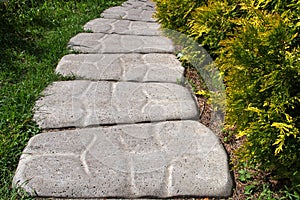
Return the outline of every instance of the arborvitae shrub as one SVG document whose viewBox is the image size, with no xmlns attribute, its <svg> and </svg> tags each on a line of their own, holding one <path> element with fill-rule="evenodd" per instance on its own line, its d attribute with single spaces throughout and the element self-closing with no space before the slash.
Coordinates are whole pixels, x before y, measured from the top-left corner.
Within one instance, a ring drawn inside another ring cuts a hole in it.
<svg viewBox="0 0 300 200">
<path fill-rule="evenodd" d="M 210 51 L 212 57 L 216 58 L 216 54 L 219 49 L 219 42 L 224 39 L 230 36 L 233 32 L 233 29 L 238 25 L 234 21 L 235 16 L 239 15 L 238 6 L 235 4 L 230 4 L 226 1 L 222 1 L 208 0 L 206 4 L 199 7 L 193 12 L 191 20 L 190 19 L 189 24 L 191 31 L 190 35 L 194 37 L 203 47 Z"/>
<path fill-rule="evenodd" d="M 156 7 L 157 12 L 156 12 L 155 16 L 162 25 L 164 29 L 165 28 L 178 31 L 183 33 L 187 33 L 189 31 L 188 22 L 191 18 L 191 14 L 197 6 L 201 4 L 202 1 L 180 0 L 154 0 L 156 4 L 157 8 Z"/>
<path fill-rule="evenodd" d="M 300 49 L 295 47 L 291 49 L 290 45 L 296 37 L 290 29 L 290 23 L 285 21 L 277 14 L 271 14 L 257 10 L 257 15 L 249 19 L 241 20 L 243 26 L 236 30 L 236 36 L 221 41 L 224 46 L 222 55 L 218 59 L 219 67 L 225 72 L 225 80 L 227 88 L 227 107 L 226 120 L 227 124 L 237 127 L 238 137 L 245 137 L 246 141 L 242 147 L 237 151 L 239 162 L 246 162 L 260 166 L 263 169 L 275 172 L 278 177 L 283 178 L 291 178 L 295 180 L 299 178 L 300 162 L 299 164 L 300 148 L 299 117 L 300 101 L 299 77 L 300 73 L 300 68 L 299 57 Z"/>
<path fill-rule="evenodd" d="M 235 127 L 237 137 L 245 137 L 245 144 L 236 152 L 239 164 L 247 163 L 258 166 L 264 170 L 269 171 L 278 178 L 288 178 L 296 185 L 300 183 L 300 132 L 300 117 L 299 113 L 300 107 L 300 38 L 299 34 L 300 28 L 300 1 L 296 0 L 287 1 L 277 0 L 273 1 L 267 0 L 230 0 L 226 1 L 214 0 L 198 1 L 156 0 L 158 9 L 157 16 L 165 27 L 183 32 L 195 38 L 199 43 L 203 45 L 216 60 L 217 65 L 224 74 L 226 87 L 226 125 Z"/>
</svg>

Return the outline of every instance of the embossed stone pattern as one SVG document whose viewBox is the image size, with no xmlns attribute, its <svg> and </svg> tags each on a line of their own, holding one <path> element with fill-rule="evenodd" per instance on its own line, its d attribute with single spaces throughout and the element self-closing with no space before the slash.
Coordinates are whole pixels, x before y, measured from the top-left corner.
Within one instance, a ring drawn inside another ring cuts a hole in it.
<svg viewBox="0 0 300 200">
<path fill-rule="evenodd" d="M 106 10 L 101 14 L 101 17 L 108 19 L 121 19 L 137 21 L 154 22 L 155 22 L 155 18 L 154 20 L 153 15 L 154 11 L 152 9 L 138 8 L 127 7 L 121 6 L 116 6 L 118 7 L 113 7 Z"/>
<path fill-rule="evenodd" d="M 232 184 L 230 175 L 228 171 L 227 156 L 217 137 L 205 126 L 195 121 L 179 121 L 177 122 L 166 122 L 147 124 L 123 125 L 108 127 L 103 127 L 44 133 L 33 137 L 24 151 L 14 181 L 16 183 L 21 183 L 27 180 L 26 190 L 39 196 L 84 198 L 119 197 L 135 198 L 144 196 L 153 197 L 168 197 L 186 195 L 221 196 L 229 196 Z"/>
<path fill-rule="evenodd" d="M 189 90 L 184 87 L 177 84 L 167 83 L 149 83 L 117 82 L 119 83 L 101 81 L 97 82 L 81 80 L 76 81 L 69 81 L 55 82 L 44 91 L 45 96 L 36 102 L 36 110 L 34 118 L 40 126 L 42 128 L 84 127 L 94 125 L 122 123 L 150 122 L 167 120 L 194 119 L 198 119 L 198 108 Z"/>
<path fill-rule="evenodd" d="M 159 30 L 160 26 L 158 23 L 150 22 L 138 21 L 122 20 L 112 19 L 98 18 L 88 22 L 84 27 L 84 29 L 88 31 L 89 30 L 93 32 L 104 33 L 112 34 L 113 33 L 117 34 L 138 35 L 149 35 L 156 36 L 161 34 L 161 31 Z"/>
<path fill-rule="evenodd" d="M 184 69 L 181 64 L 174 55 L 170 54 L 71 54 L 63 57 L 56 68 L 56 72 L 65 76 L 74 76 L 85 79 L 94 80 L 106 80 L 125 81 L 148 82 L 168 82 L 179 83 L 183 81 L 184 77 L 183 78 Z"/>
<path fill-rule="evenodd" d="M 84 53 L 170 53 L 174 52 L 174 48 L 173 44 L 171 40 L 165 37 L 161 36 L 148 36 L 126 35 L 111 34 L 95 33 L 80 33 L 71 39 L 68 45 L 68 47 L 74 50 Z"/>
<path fill-rule="evenodd" d="M 147 10 L 155 11 L 155 6 L 154 2 L 146 0 L 129 0 L 125 2 L 122 5 L 122 6 L 131 8 L 135 8 Z"/>
<path fill-rule="evenodd" d="M 68 47 L 80 53 L 63 56 L 55 71 L 65 76 L 75 76 L 77 80 L 55 82 L 46 88 L 34 109 L 34 119 L 44 132 L 31 138 L 21 157 L 13 182 L 14 186 L 19 186 L 35 197 L 72 199 L 127 198 L 165 198 L 182 196 L 187 197 L 227 197 L 231 195 L 233 183 L 229 171 L 227 155 L 219 140 L 212 131 L 197 121 L 199 116 L 199 109 L 191 92 L 182 85 L 184 69 L 174 55 L 174 47 L 171 40 L 160 35 L 159 25 L 153 17 L 155 6 L 150 0 L 128 0 L 120 6 L 109 8 L 100 15 L 104 18 L 93 19 L 83 27 L 93 33 L 80 33 L 70 40 Z"/>
</svg>

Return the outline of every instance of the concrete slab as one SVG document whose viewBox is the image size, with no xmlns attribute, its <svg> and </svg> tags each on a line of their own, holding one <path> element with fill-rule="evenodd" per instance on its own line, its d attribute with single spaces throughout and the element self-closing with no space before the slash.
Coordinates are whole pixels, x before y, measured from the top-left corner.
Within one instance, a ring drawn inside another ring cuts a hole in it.
<svg viewBox="0 0 300 200">
<path fill-rule="evenodd" d="M 96 125 L 118 124 L 123 123 L 150 122 L 169 120 L 188 119 L 198 119 L 198 108 L 194 99 L 188 89 L 178 84 L 166 83 L 145 83 L 123 82 L 110 82 L 102 81 L 96 82 L 90 81 L 78 80 L 76 81 L 67 81 L 55 82 L 44 91 L 45 96 L 36 102 L 36 109 L 34 118 L 40 127 L 46 129 L 53 128 L 76 127 L 84 127 Z"/>
<path fill-rule="evenodd" d="M 93 32 L 104 33 L 112 34 L 113 33 L 117 34 L 136 35 L 156 35 L 156 36 L 161 34 L 160 29 L 159 31 L 160 26 L 158 23 L 150 22 L 138 21 L 122 20 L 112 19 L 99 18 L 89 21 L 84 27 L 84 29 L 88 31 L 89 30 Z"/>
<path fill-rule="evenodd" d="M 154 12 L 154 10 L 145 9 L 141 8 L 135 8 L 128 6 L 129 7 L 119 6 L 115 6 L 117 7 L 112 7 L 104 11 L 101 15 L 101 17 L 108 19 L 124 19 L 129 20 L 138 21 L 155 22 L 156 20 L 152 17 Z"/>
<path fill-rule="evenodd" d="M 174 55 L 170 54 L 71 54 L 63 57 L 56 68 L 56 72 L 65 76 L 75 76 L 79 79 L 100 80 L 130 81 L 143 82 L 168 82 L 179 83 L 183 82 L 184 76 L 183 78 L 184 69 L 181 64 Z"/>
<path fill-rule="evenodd" d="M 113 126 L 44 133 L 33 137 L 24 151 L 13 181 L 15 185 L 19 185 L 33 196 L 71 198 L 99 198 L 114 197 L 123 198 L 156 197 L 161 198 L 179 196 L 201 196 L 205 197 L 212 196 L 225 197 L 231 195 L 232 182 L 228 167 L 227 156 L 217 137 L 205 126 L 195 121 L 174 121 L 170 122 Z"/>
<path fill-rule="evenodd" d="M 126 35 L 111 34 L 95 33 L 80 33 L 73 37 L 68 44 L 68 48 L 84 53 L 174 53 L 174 48 L 173 44 L 171 40 L 165 37 L 161 36 L 148 36 Z"/>
<path fill-rule="evenodd" d="M 129 0 L 120 6 L 108 9 L 102 15 L 103 19 L 95 19 L 85 25 L 85 29 L 100 33 L 81 33 L 70 40 L 69 48 L 88 54 L 68 55 L 61 59 L 56 71 L 64 75 L 75 75 L 80 79 L 91 79 L 55 82 L 44 91 L 43 96 L 36 103 L 34 119 L 45 132 L 31 138 L 21 157 L 13 182 L 14 186 L 19 186 L 34 197 L 42 198 L 69 199 L 145 198 L 226 197 L 231 196 L 233 184 L 229 171 L 227 155 L 220 141 L 208 128 L 196 121 L 199 115 L 197 103 L 189 90 L 177 83 L 182 79 L 183 69 L 173 54 L 174 48 L 171 40 L 158 35 L 158 25 L 152 17 L 155 5 L 149 0 Z"/>
<path fill-rule="evenodd" d="M 143 0 L 129 0 L 125 2 L 121 5 L 124 7 L 136 8 L 146 10 L 150 10 L 154 11 L 155 9 L 155 3 L 153 1 Z"/>
</svg>

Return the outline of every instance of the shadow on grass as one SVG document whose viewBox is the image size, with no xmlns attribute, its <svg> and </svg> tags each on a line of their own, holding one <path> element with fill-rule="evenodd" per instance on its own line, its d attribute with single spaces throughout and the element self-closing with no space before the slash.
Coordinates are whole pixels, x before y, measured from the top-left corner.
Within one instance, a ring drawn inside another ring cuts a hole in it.
<svg viewBox="0 0 300 200">
<path fill-rule="evenodd" d="M 13 84 L 21 81 L 26 74 L 28 70 L 28 65 L 26 68 L 26 62 L 30 62 L 27 59 L 32 56 L 38 60 L 36 61 L 41 61 L 45 57 L 49 50 L 43 48 L 37 44 L 36 40 L 42 38 L 41 31 L 52 30 L 57 24 L 53 23 L 46 16 L 42 17 L 38 8 L 23 8 L 23 12 L 19 10 L 18 6 L 9 5 L 11 6 L 7 7 L 4 3 L 0 3 L 0 22 L 1 26 L 0 33 L 0 56 L 1 60 L 0 69 L 1 76 L 0 86 L 4 84 Z"/>
</svg>

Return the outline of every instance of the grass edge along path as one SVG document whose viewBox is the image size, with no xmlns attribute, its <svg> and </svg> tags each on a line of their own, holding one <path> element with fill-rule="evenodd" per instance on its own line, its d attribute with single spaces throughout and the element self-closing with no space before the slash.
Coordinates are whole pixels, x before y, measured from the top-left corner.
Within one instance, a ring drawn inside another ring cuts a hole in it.
<svg viewBox="0 0 300 200">
<path fill-rule="evenodd" d="M 0 172 L 0 199 L 31 199 L 25 194 L 18 194 L 16 189 L 12 188 L 11 182 L 21 154 L 29 139 L 40 131 L 36 124 L 32 120 L 33 113 L 32 110 L 35 102 L 39 97 L 40 94 L 51 82 L 63 79 L 55 74 L 54 70 L 58 62 L 68 51 L 66 48 L 69 39 L 83 30 L 83 25 L 90 20 L 99 17 L 102 11 L 112 6 L 120 5 L 124 0 L 107 0 L 67 1 L 56 0 L 48 1 L 14 0 L 0 2 L 0 55 L 1 59 L 0 66 Z"/>
</svg>

